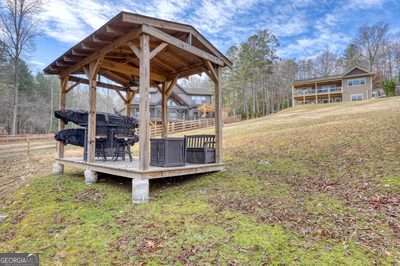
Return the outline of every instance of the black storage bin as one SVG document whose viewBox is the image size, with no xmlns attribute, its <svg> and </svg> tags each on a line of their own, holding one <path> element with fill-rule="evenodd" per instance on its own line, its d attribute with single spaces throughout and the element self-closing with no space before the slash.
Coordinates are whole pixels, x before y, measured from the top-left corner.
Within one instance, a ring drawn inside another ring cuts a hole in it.
<svg viewBox="0 0 400 266">
<path fill-rule="evenodd" d="M 154 138 L 150 140 L 151 146 L 151 160 L 150 165 L 155 166 L 162 167 L 166 167 L 185 166 L 185 159 L 184 138 Z"/>
<path fill-rule="evenodd" d="M 193 135 L 189 136 L 185 136 L 185 147 L 186 163 L 201 164 L 215 163 L 216 159 L 215 158 L 215 135 Z"/>
</svg>

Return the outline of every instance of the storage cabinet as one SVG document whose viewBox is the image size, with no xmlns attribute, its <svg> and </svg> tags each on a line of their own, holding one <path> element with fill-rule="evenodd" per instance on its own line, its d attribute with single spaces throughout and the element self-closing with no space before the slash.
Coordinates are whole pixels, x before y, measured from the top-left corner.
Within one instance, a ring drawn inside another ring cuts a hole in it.
<svg viewBox="0 0 400 266">
<path fill-rule="evenodd" d="M 150 140 L 151 146 L 151 159 L 150 164 L 153 166 L 166 167 L 185 166 L 185 147 L 183 138 L 154 138 Z"/>
</svg>

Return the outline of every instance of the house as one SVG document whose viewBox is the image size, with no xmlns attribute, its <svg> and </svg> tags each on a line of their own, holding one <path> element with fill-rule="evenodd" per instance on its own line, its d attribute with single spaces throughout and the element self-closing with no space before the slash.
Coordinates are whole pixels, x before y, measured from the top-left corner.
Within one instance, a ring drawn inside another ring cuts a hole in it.
<svg viewBox="0 0 400 266">
<path fill-rule="evenodd" d="M 372 98 L 373 78 L 375 74 L 361 67 L 356 66 L 340 75 L 329 76 L 304 80 L 297 80 L 293 83 L 292 90 L 292 96 L 293 106 L 301 104 L 320 103 L 329 103 L 366 100 Z"/>
<path fill-rule="evenodd" d="M 214 117 L 214 109 L 212 105 L 213 97 L 212 90 L 207 88 L 185 88 L 177 84 L 174 88 L 168 100 L 168 117 L 169 121 L 184 120 L 192 120 L 202 118 L 210 118 Z M 162 101 L 160 92 L 156 88 L 152 88 L 149 90 L 150 100 L 150 116 L 152 121 L 161 121 L 161 115 Z M 133 101 L 133 114 L 135 117 L 139 117 L 139 105 L 140 99 L 138 94 Z"/>
<path fill-rule="evenodd" d="M 0 135 L 7 135 L 8 133 L 6 128 L 8 128 L 4 125 L 1 125 L 0 123 Z"/>
</svg>

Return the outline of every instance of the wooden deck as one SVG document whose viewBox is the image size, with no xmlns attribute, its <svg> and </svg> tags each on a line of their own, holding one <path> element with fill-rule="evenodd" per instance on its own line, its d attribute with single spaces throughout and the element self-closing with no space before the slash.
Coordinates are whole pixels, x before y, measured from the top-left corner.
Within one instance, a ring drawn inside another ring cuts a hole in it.
<svg viewBox="0 0 400 266">
<path fill-rule="evenodd" d="M 147 170 L 142 171 L 138 169 L 138 158 L 134 158 L 131 163 L 128 158 L 126 161 L 98 160 L 91 163 L 83 161 L 82 158 L 72 157 L 67 158 L 57 159 L 55 160 L 67 166 L 71 166 L 85 169 L 89 169 L 96 172 L 109 174 L 119 176 L 135 179 L 137 178 L 144 179 L 151 179 L 178 176 L 197 174 L 215 172 L 222 171 L 224 168 L 224 164 L 220 163 L 206 164 L 186 164 L 185 166 L 173 167 L 158 167 L 152 166 Z"/>
</svg>

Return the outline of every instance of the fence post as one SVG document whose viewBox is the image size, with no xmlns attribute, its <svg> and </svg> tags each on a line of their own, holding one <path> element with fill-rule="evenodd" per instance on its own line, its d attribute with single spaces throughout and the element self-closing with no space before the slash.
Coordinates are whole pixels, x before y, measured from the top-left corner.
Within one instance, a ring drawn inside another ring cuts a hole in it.
<svg viewBox="0 0 400 266">
<path fill-rule="evenodd" d="M 27 155 L 29 158 L 30 154 L 30 140 L 28 136 L 26 136 L 27 148 Z"/>
</svg>

